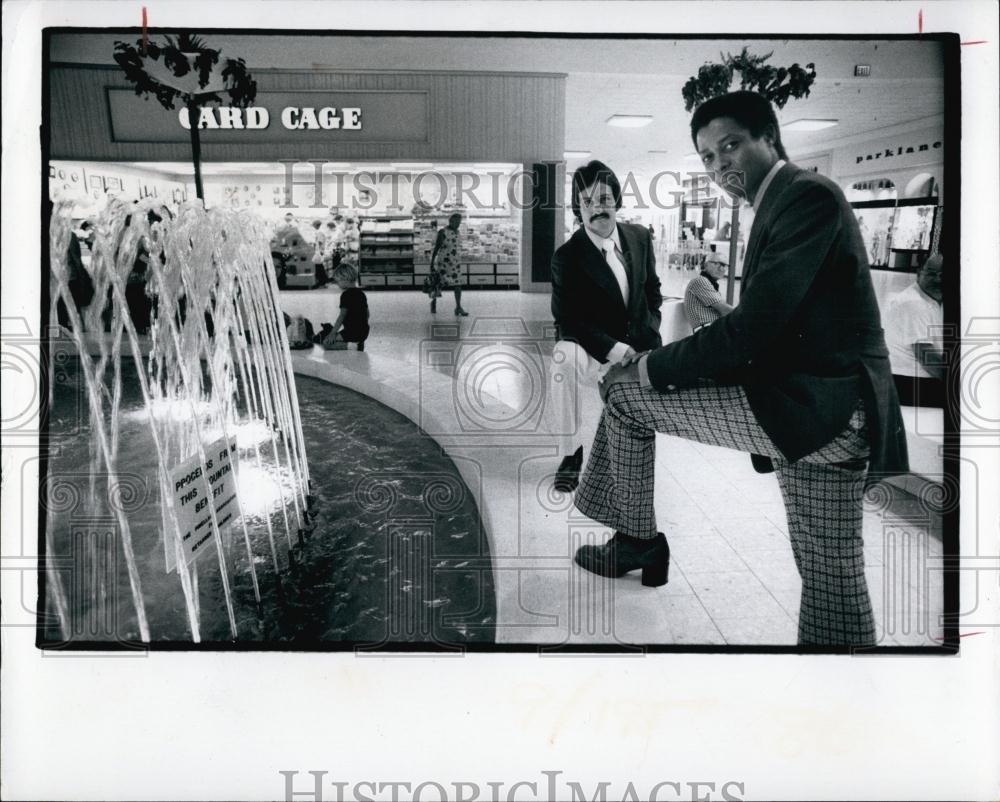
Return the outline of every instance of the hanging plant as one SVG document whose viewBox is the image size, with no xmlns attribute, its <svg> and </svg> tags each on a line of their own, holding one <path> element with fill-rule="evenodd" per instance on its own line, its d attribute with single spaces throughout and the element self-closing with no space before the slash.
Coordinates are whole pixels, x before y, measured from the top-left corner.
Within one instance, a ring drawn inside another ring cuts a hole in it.
<svg viewBox="0 0 1000 802">
<path fill-rule="evenodd" d="M 178 99 L 188 109 L 196 194 L 199 199 L 204 199 L 200 157 L 199 110 L 207 104 L 216 104 L 244 108 L 253 104 L 258 89 L 242 59 L 221 58 L 220 51 L 207 46 L 199 36 L 181 32 L 176 38 L 165 36 L 165 44 L 139 39 L 134 46 L 122 41 L 116 42 L 113 57 L 135 89 L 135 93 L 147 100 L 152 96 L 166 109 L 173 110 Z"/>
<path fill-rule="evenodd" d="M 178 99 L 186 105 L 196 101 L 200 106 L 211 103 L 242 107 L 251 106 L 256 96 L 257 86 L 247 69 L 243 59 L 221 58 L 220 51 L 209 47 L 196 35 L 181 33 L 176 38 L 165 36 L 165 44 L 140 40 L 134 45 L 119 41 L 115 43 L 114 58 L 127 78 L 134 86 L 136 94 L 146 98 L 155 97 L 164 108 L 173 109 Z M 216 69 L 221 61 L 221 70 Z"/>
<path fill-rule="evenodd" d="M 759 56 L 751 55 L 745 46 L 738 55 L 720 54 L 720 62 L 703 64 L 697 75 L 689 78 L 682 89 L 685 107 L 688 112 L 705 101 L 731 91 L 735 73 L 740 72 L 739 89 L 760 93 L 781 110 L 790 98 L 799 98 L 808 96 L 816 76 L 815 65 L 811 62 L 802 67 L 798 63 L 778 68 L 766 63 L 774 52 Z"/>
</svg>

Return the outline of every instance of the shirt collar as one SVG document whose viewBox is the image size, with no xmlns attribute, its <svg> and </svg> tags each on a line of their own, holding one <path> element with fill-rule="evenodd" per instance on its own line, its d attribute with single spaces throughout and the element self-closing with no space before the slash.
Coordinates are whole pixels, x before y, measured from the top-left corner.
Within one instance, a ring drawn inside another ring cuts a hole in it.
<svg viewBox="0 0 1000 802">
<path fill-rule="evenodd" d="M 775 176 L 780 169 L 788 163 L 784 159 L 778 159 L 761 182 L 759 186 L 752 205 L 756 213 L 759 209 L 766 192 Z"/>
<path fill-rule="evenodd" d="M 622 250 L 619 235 L 617 222 L 610 236 L 605 239 L 595 234 L 588 228 L 584 226 L 584 230 L 592 242 L 599 251 L 604 252 L 609 242 L 612 242 L 620 250 Z"/>
</svg>

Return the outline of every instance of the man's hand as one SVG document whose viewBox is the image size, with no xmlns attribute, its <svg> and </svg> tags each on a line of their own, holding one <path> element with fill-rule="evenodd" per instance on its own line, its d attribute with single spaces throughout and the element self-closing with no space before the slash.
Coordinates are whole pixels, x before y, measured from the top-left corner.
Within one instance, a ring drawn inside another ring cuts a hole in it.
<svg viewBox="0 0 1000 802">
<path fill-rule="evenodd" d="M 625 357 L 620 361 L 619 366 L 624 367 L 637 363 L 642 357 L 649 353 L 649 351 L 637 352 L 630 348 Z"/>
<path fill-rule="evenodd" d="M 613 385 L 621 383 L 632 383 L 638 385 L 639 381 L 638 368 L 633 364 L 626 365 L 621 364 L 612 367 L 601 380 L 599 384 L 599 388 L 602 402 L 606 402 L 608 393 Z"/>
</svg>

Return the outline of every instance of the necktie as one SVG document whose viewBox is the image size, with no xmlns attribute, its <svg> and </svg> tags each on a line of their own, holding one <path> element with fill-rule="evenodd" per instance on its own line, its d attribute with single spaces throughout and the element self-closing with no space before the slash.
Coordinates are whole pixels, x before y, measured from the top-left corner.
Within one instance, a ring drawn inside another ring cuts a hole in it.
<svg viewBox="0 0 1000 802">
<path fill-rule="evenodd" d="M 609 241 L 605 246 L 604 253 L 607 263 L 613 274 L 618 284 L 624 304 L 627 308 L 629 304 L 629 287 L 624 254 L 613 241 Z"/>
</svg>

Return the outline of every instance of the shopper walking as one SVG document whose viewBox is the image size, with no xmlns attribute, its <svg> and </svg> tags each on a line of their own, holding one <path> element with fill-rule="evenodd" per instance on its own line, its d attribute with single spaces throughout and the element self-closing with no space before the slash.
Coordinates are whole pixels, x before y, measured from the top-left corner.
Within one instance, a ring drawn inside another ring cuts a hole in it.
<svg viewBox="0 0 1000 802">
<path fill-rule="evenodd" d="M 468 312 L 461 306 L 461 284 L 462 278 L 460 264 L 460 227 L 463 219 L 461 213 L 455 213 L 450 216 L 448 225 L 438 231 L 431 257 L 430 269 L 431 273 L 430 279 L 424 287 L 431 299 L 430 306 L 432 313 L 436 313 L 436 302 L 442 290 L 452 289 L 455 297 L 455 316 L 467 316 Z"/>
</svg>

